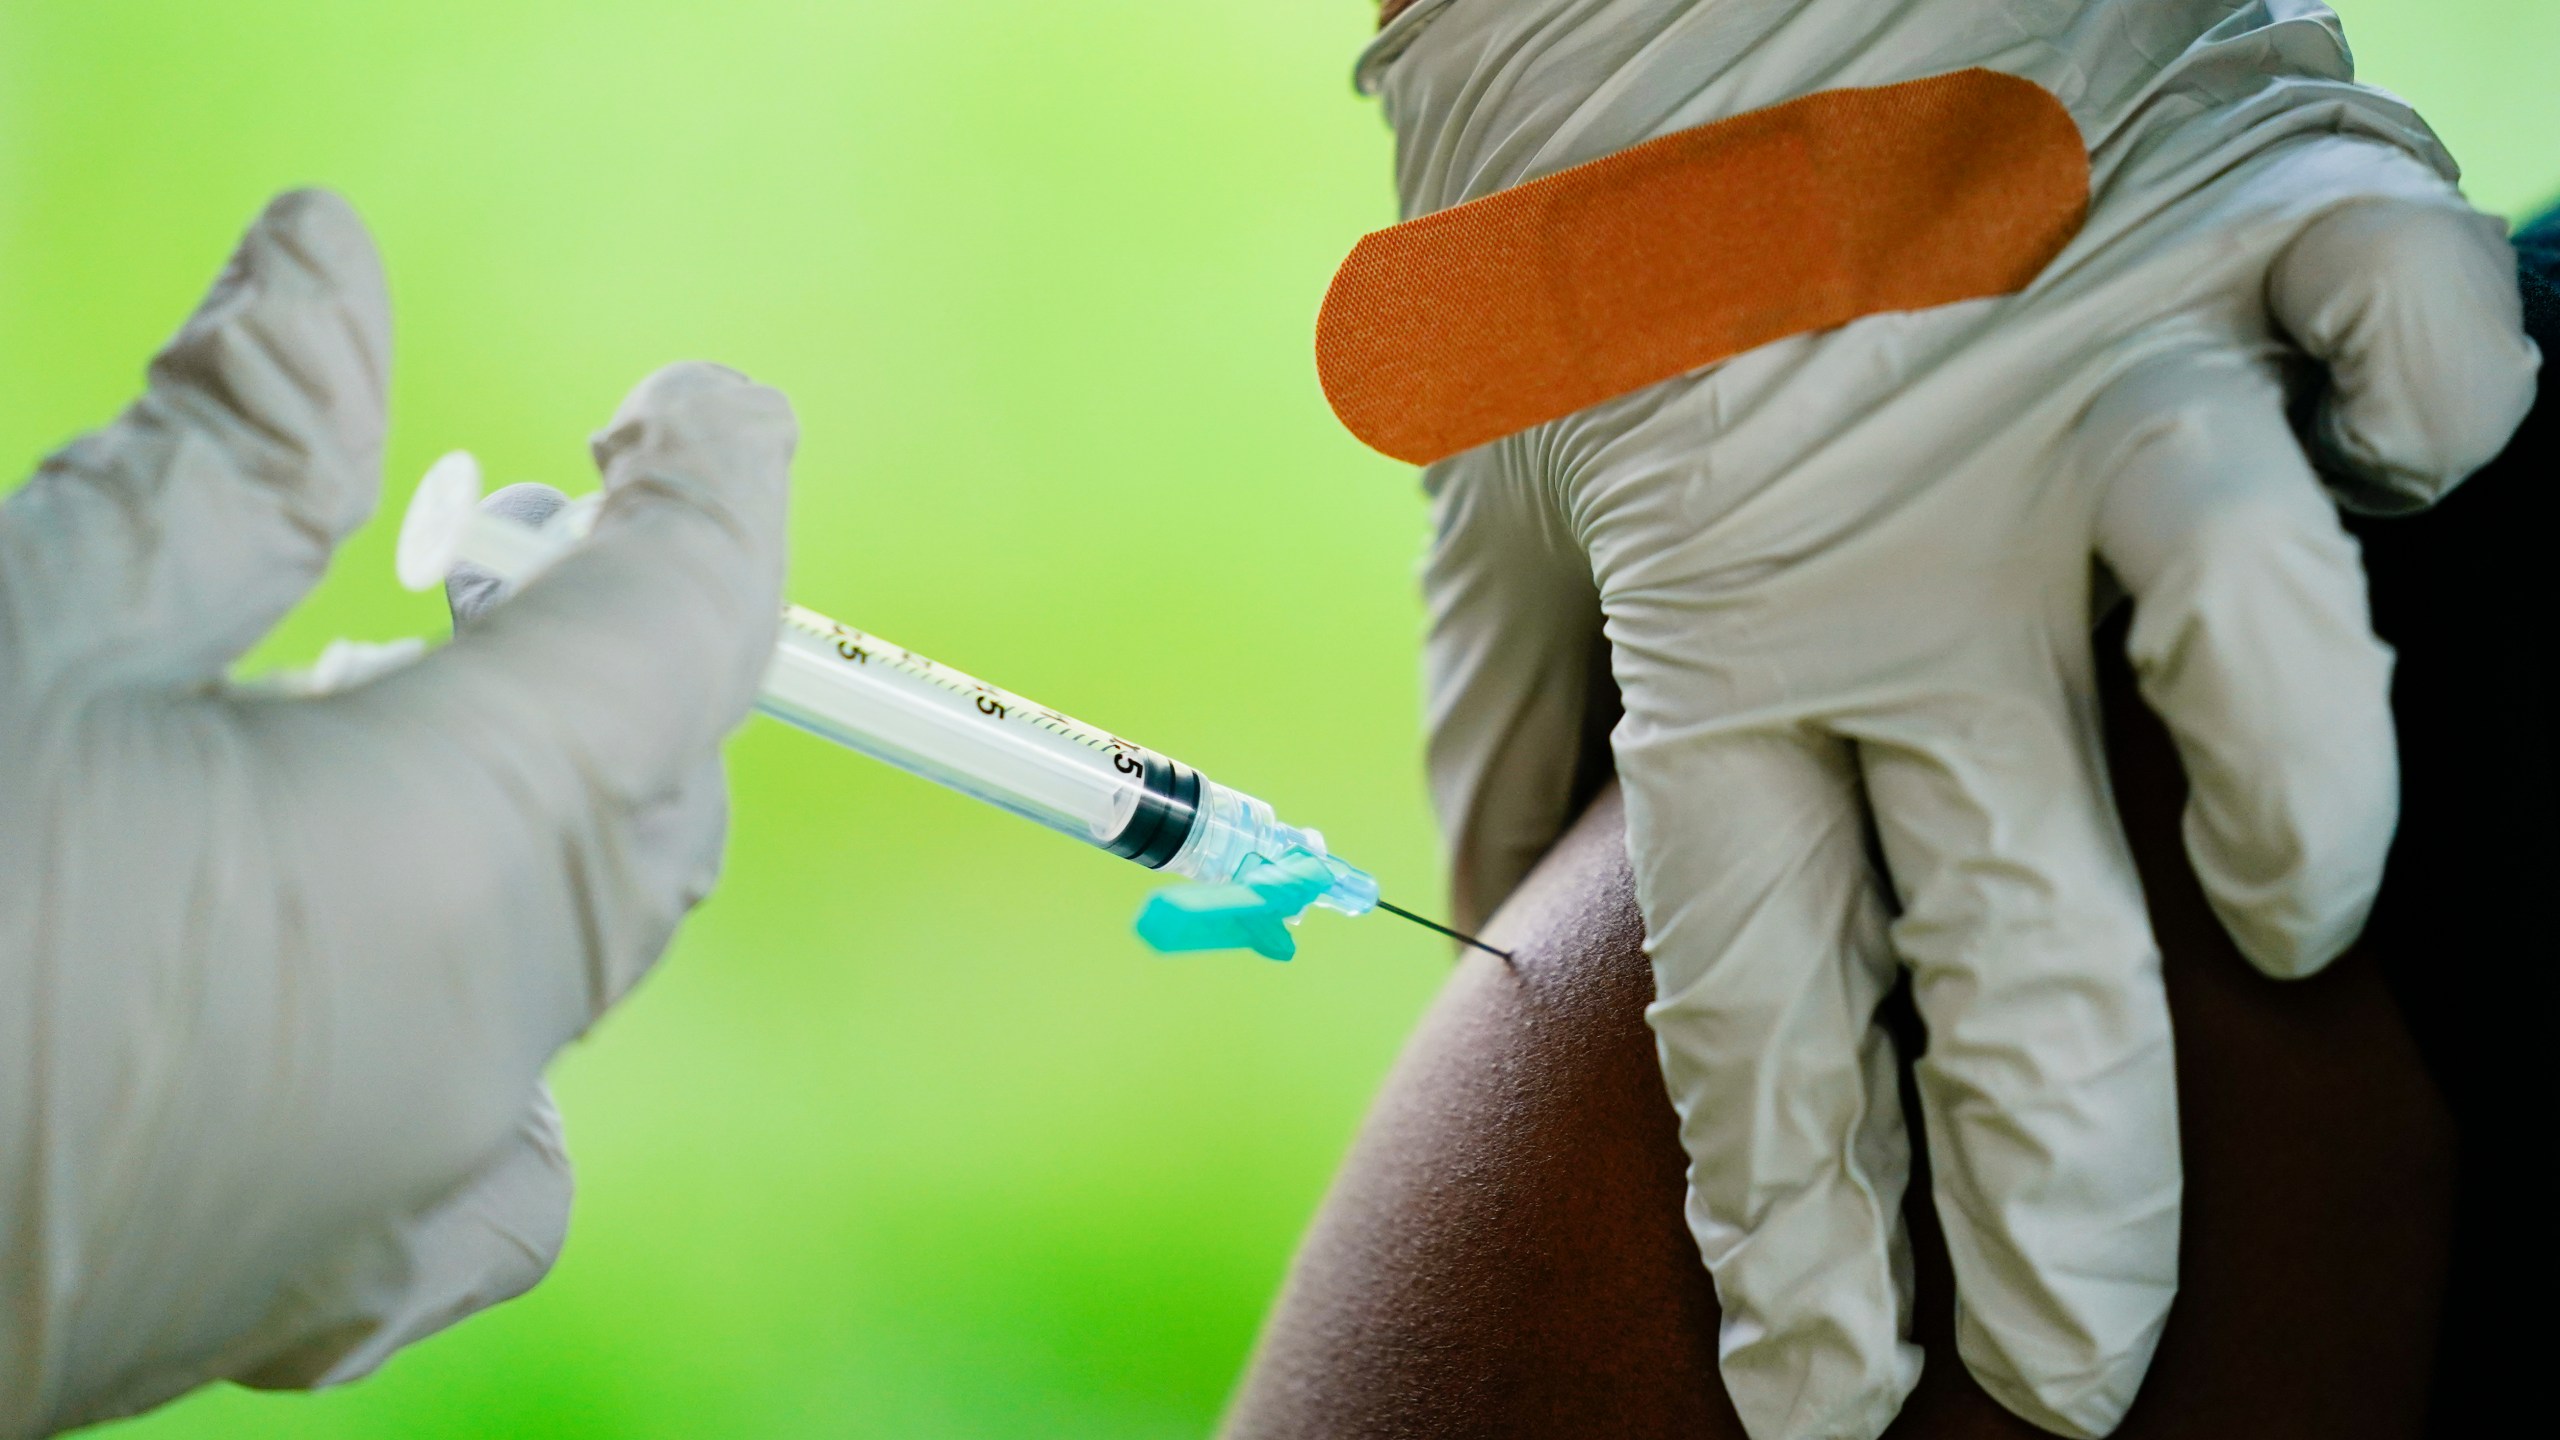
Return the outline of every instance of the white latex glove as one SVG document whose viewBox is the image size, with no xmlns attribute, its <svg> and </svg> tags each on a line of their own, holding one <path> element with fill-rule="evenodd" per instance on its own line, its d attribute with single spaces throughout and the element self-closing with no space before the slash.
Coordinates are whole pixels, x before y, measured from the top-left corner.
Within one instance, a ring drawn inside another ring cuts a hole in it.
<svg viewBox="0 0 2560 1440">
<path fill-rule="evenodd" d="M 2088 622 L 2118 582 L 2136 599 L 2131 660 L 2189 769 L 2188 849 L 2243 952 L 2273 975 L 2315 971 L 2354 938 L 2370 905 L 2397 816 L 2388 652 L 2370 633 L 2358 556 L 2287 422 L 2287 380 L 2327 381 L 2313 431 L 2339 496 L 2372 509 L 2422 506 L 2497 453 L 2530 404 L 2535 370 L 2501 226 L 2464 208 L 2433 138 L 2397 101 L 2355 85 L 2334 17 L 2317 4 L 2204 0 L 1787 0 L 1422 0 L 1384 30 L 1361 67 L 1396 127 L 1404 212 L 1418 216 L 1683 129 L 1816 91 L 1991 66 L 2040 82 L 2070 106 L 2092 148 L 2096 199 L 2087 229 L 2028 293 L 1783 341 L 1431 466 L 1437 535 L 1426 575 L 1432 781 L 1453 848 L 1462 926 L 1494 906 L 1565 823 L 1591 658 L 1605 650 L 1626 708 L 1613 737 L 1659 994 L 1650 1016 L 1691 1164 L 1690 1222 L 1723 1304 L 1722 1372 L 1757 1440 L 1876 1436 L 1918 1376 L 1900 1210 L 1909 1152 L 1877 1006 L 1905 966 L 1930 1037 L 1918 1074 L 1969 1367 L 2006 1406 L 2052 1432 L 2104 1435 L 2130 1405 L 2175 1293 L 2180 1178 L 2170 1034 L 2142 897 L 2106 790 Z"/>
<path fill-rule="evenodd" d="M 0 507 L 0 1135 L 0 1437 L 32 1436 L 137 1411 L 216 1378 L 301 1387 L 360 1375 L 398 1346 L 530 1286 L 559 1247 L 569 1188 L 542 1068 L 648 969 L 715 875 L 724 820 L 716 747 L 749 707 L 777 625 L 792 417 L 781 396 L 713 366 L 677 365 L 644 382 L 594 444 L 609 495 L 591 543 L 421 661 L 318 698 L 227 686 L 223 670 L 305 592 L 375 501 L 389 354 L 388 306 L 373 245 L 342 200 L 299 192 L 271 205 L 195 315 L 151 366 L 149 391 L 111 426 L 73 443 Z"/>
</svg>

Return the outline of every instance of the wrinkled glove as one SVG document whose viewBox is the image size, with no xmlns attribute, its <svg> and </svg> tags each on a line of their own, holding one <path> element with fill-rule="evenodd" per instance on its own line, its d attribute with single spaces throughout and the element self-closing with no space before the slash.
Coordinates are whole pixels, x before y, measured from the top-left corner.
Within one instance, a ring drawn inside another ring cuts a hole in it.
<svg viewBox="0 0 2560 1440">
<path fill-rule="evenodd" d="M 1917 1377 L 1900 1206 L 1909 1155 L 1879 1003 L 1905 969 L 1929 1036 L 1917 1069 L 1937 1193 L 1959 1284 L 1962 1357 L 2004 1405 L 2061 1435 L 2104 1435 L 2130 1405 L 2175 1293 L 2180 1181 L 2170 1028 L 2143 902 L 2107 790 L 2089 643 L 2091 613 L 2131 592 L 2131 658 L 2193 781 L 2185 828 L 2194 868 L 2244 954 L 2274 976 L 2314 972 L 2353 940 L 2372 900 L 2397 816 L 2388 652 L 2370 633 L 2359 558 L 2321 486 L 2362 509 L 2422 507 L 2497 453 L 2530 404 L 2538 356 L 2521 334 L 2512 258 L 2499 225 L 2462 205 L 2439 147 L 2405 106 L 2355 84 L 2334 15 L 2304 0 L 2148 0 L 1611 4 L 1598 0 L 1419 0 L 1384 29 L 1360 68 L 1396 126 L 1404 214 L 1423 215 L 1671 133 L 1830 87 L 1883 85 L 1981 64 L 2032 79 L 2063 99 L 2091 145 L 2094 205 L 2082 236 L 2025 293 L 1795 337 L 1467 452 L 1426 471 L 1437 531 L 1426 575 L 1431 776 L 1453 852 L 1461 927 L 1493 908 L 1567 821 L 1591 664 L 1605 654 L 1625 709 L 1612 738 L 1659 995 L 1649 1014 L 1691 1162 L 1689 1220 L 1723 1304 L 1722 1373 L 1757 1440 L 1876 1436 Z M 2320 473 L 2287 419 L 2300 411 Z"/>
<path fill-rule="evenodd" d="M 314 698 L 226 684 L 223 670 L 303 595 L 376 501 L 389 355 L 388 299 L 370 238 L 335 196 L 297 192 L 268 208 L 197 312 L 151 366 L 147 393 L 114 423 L 56 454 L 0 511 L 0 1138 L 0 1437 L 32 1436 L 144 1409 L 216 1377 L 302 1387 L 361 1375 L 396 1347 L 533 1284 L 560 1245 L 569 1185 L 542 1069 L 648 969 L 716 873 L 724 815 L 716 747 L 748 710 L 777 626 L 793 419 L 781 396 L 710 365 L 673 366 L 643 383 L 593 445 L 608 494 L 591 543 L 420 661 Z"/>
</svg>

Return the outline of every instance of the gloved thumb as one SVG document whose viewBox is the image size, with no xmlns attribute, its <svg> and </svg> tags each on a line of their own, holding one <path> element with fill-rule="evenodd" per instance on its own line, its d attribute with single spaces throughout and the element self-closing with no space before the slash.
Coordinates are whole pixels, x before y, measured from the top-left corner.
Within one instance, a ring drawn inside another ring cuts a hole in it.
<svg viewBox="0 0 2560 1440">
<path fill-rule="evenodd" d="M 406 668 L 318 702 L 262 711 L 259 742 L 301 791 L 324 796 L 351 829 L 396 816 L 399 836 L 435 850 L 433 865 L 381 867 L 356 852 L 321 844 L 306 856 L 337 915 L 357 917 L 347 934 L 408 933 L 462 969 L 436 972 L 491 1053 L 539 1063 L 645 974 L 716 872 L 726 806 L 717 768 L 719 743 L 746 715 L 772 656 L 780 617 L 788 464 L 797 430 L 781 395 L 714 366 L 675 366 L 635 389 L 608 432 L 607 498 L 589 538 L 510 597 L 471 585 L 455 594 L 465 618 L 453 640 Z M 517 1102 L 531 1071 L 493 1070 L 473 1097 L 475 1126 Z"/>
<path fill-rule="evenodd" d="M 484 608 L 498 593 L 469 576 L 450 593 L 465 621 L 454 641 L 419 666 L 408 682 L 418 702 L 508 735 L 525 759 L 548 770 L 560 764 L 626 805 L 651 803 L 697 772 L 748 710 L 770 661 L 781 605 L 789 461 L 798 432 L 784 397 L 721 367 L 688 363 L 663 370 L 636 388 L 595 444 L 605 470 L 606 496 L 590 538 L 500 606 Z M 510 493 L 507 505 L 542 503 Z"/>
<path fill-rule="evenodd" d="M 668 796 L 636 805 L 630 816 L 633 862 L 643 876 L 639 886 L 650 895 L 675 897 L 674 912 L 687 911 L 707 894 L 719 871 L 728 815 L 727 796 L 718 758 L 710 755 Z M 457 564 L 447 577 L 446 596 L 457 634 L 483 621 L 515 593 L 517 587 L 494 572 L 466 561 Z M 479 503 L 482 510 L 532 528 L 542 525 L 570 502 L 562 492 L 541 483 L 518 483 L 492 492 Z M 617 985 L 603 997 L 614 1001 L 639 974 L 635 967 L 616 968 Z"/>
</svg>

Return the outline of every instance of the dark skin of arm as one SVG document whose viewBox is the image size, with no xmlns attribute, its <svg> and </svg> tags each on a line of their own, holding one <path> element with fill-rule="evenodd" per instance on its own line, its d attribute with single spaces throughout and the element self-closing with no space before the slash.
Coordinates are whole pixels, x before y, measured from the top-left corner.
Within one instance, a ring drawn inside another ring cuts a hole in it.
<svg viewBox="0 0 2560 1440">
<path fill-rule="evenodd" d="M 2229 944 L 2187 866 L 2177 825 L 2185 784 L 2166 736 L 2138 699 L 2121 659 L 2122 616 L 2100 638 L 2110 761 L 2164 959 L 2176 1033 L 2187 1182 L 2181 1296 L 2124 1439 L 2365 1440 L 2532 1433 L 2517 1409 L 2539 1385 L 2537 1304 L 2549 1271 L 2525 1208 L 2548 1188 L 2530 1178 L 2548 1119 L 2550 877 L 2555 869 L 2547 648 L 2534 618 L 2549 613 L 2551 537 L 2560 531 L 2560 385 L 2546 369 L 2542 403 L 2507 455 L 2427 516 L 2362 525 L 2378 630 L 2402 652 L 2395 697 L 2404 754 L 2404 819 L 2381 899 L 2363 942 L 2318 978 L 2286 984 L 2258 977 Z M 1614 787 L 1605 788 L 1493 920 L 1488 934 L 1516 963 L 1469 954 L 1408 1043 L 1306 1239 L 1227 1418 L 1226 1440 L 1346 1440 L 1350 1437 L 1743 1437 L 1716 1373 L 1717 1301 L 1682 1218 L 1685 1160 L 1641 1012 L 1652 994 Z M 1904 1440 L 2039 1436 L 1976 1388 L 1953 1352 L 1951 1282 L 1920 1155 L 1906 1205 L 1918 1262 L 1916 1333 L 1930 1360 L 1891 1436 Z M 2526 243 L 2528 320 L 2547 355 L 2560 356 L 2560 225 L 2548 254 Z M 1906 1069 L 1924 1039 L 1904 1009 L 1898 1029 Z"/>
</svg>

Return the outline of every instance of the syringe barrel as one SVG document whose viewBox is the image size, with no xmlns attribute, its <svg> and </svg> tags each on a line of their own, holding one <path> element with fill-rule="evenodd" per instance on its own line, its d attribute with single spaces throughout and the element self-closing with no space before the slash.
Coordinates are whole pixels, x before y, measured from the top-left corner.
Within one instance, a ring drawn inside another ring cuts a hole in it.
<svg viewBox="0 0 2560 1440">
<path fill-rule="evenodd" d="M 1354 916 L 1376 907 L 1378 886 L 1365 872 L 1327 854 L 1321 833 L 1287 825 L 1264 803 L 1174 760 L 802 607 L 786 605 L 774 658 L 757 706 L 777 719 L 1149 867 L 1208 882 L 1231 881 L 1253 858 L 1275 861 L 1300 848 L 1326 859 L 1336 883 L 1315 903 Z M 477 510 L 478 468 L 458 451 L 431 470 L 411 505 L 400 542 L 400 578 L 415 589 L 439 582 L 455 561 L 468 561 L 511 581 L 527 581 L 576 544 L 592 521 L 593 504 L 577 504 L 539 529 Z"/>
<path fill-rule="evenodd" d="M 1201 785 L 1197 772 L 910 651 L 797 606 L 786 607 L 775 659 L 759 698 L 759 708 L 788 723 L 1142 863 L 1161 868 L 1188 834 Z"/>
<path fill-rule="evenodd" d="M 778 719 L 1146 866 L 1206 881 L 1232 880 L 1252 857 L 1275 860 L 1297 848 L 1325 857 L 1337 881 L 1317 903 L 1356 916 L 1375 907 L 1377 886 L 1364 872 L 1326 855 L 1321 833 L 1286 825 L 1265 802 L 1210 780 L 1187 765 L 796 605 L 786 608 L 776 660 L 759 697 L 759 708 Z"/>
</svg>

